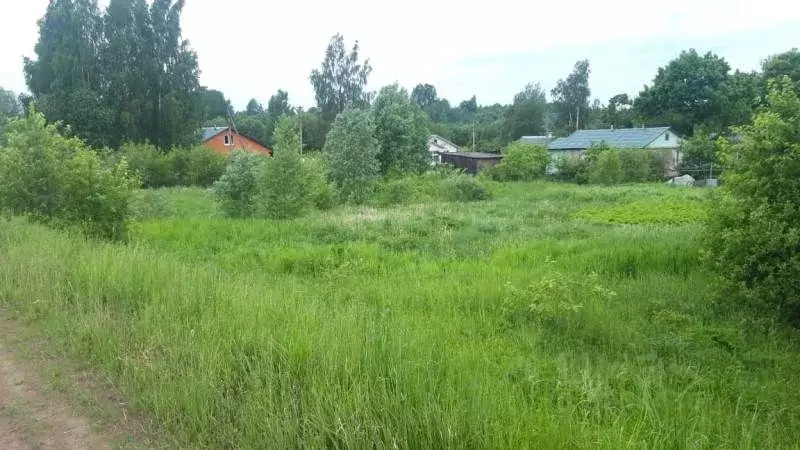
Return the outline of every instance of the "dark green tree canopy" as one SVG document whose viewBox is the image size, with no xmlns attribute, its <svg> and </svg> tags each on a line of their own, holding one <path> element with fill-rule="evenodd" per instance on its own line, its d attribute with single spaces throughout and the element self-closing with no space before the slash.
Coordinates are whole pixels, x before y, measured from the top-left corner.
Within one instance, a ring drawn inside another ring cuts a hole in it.
<svg viewBox="0 0 800 450">
<path fill-rule="evenodd" d="M 369 105 L 371 96 L 365 90 L 368 78 L 372 70 L 369 60 L 359 63 L 359 45 L 357 40 L 350 52 L 346 50 L 342 34 L 336 34 L 330 41 L 326 50 L 325 57 L 319 69 L 313 70 L 310 76 L 310 80 L 315 92 L 317 104 L 325 120 L 330 122 L 348 106 L 359 108 Z"/>
<path fill-rule="evenodd" d="M 279 89 L 269 100 L 266 113 L 276 121 L 283 115 L 293 115 L 293 110 L 289 102 L 288 92 Z"/>
<path fill-rule="evenodd" d="M 425 115 L 418 105 L 411 101 L 406 90 L 400 88 L 396 83 L 382 88 L 376 97 L 373 107 L 373 114 L 380 151 L 378 156 L 383 174 L 393 171 L 406 172 L 420 171 L 427 167 L 429 162 L 429 155 L 427 145 L 428 129 Z"/>
<path fill-rule="evenodd" d="M 691 135 L 696 126 L 702 126 L 711 131 L 719 131 L 730 123 L 724 108 L 729 91 L 729 75 L 730 67 L 724 59 L 710 52 L 702 56 L 693 49 L 681 53 L 679 57 L 671 61 L 666 67 L 660 68 L 651 86 L 646 86 L 635 103 L 637 113 L 651 125 L 669 125 L 678 133 L 687 136 Z"/>
<path fill-rule="evenodd" d="M 220 117 L 227 118 L 234 112 L 230 102 L 221 91 L 210 89 L 202 88 L 203 96 L 204 121 Z"/>
<path fill-rule="evenodd" d="M 251 98 L 248 103 L 245 111 L 247 115 L 258 115 L 264 113 L 264 109 L 262 105 L 255 98 Z"/>
<path fill-rule="evenodd" d="M 104 14 L 99 11 L 96 0 L 52 0 L 39 24 L 40 35 L 35 50 L 37 60 L 25 59 L 25 71 L 27 83 L 39 107 L 49 120 L 60 120 L 71 126 L 76 134 L 96 146 L 117 146 L 125 140 L 141 141 L 148 140 L 163 148 L 191 143 L 204 116 L 203 99 L 198 82 L 199 72 L 196 55 L 181 37 L 180 19 L 184 0 L 155 0 L 148 6 L 147 0 L 111 0 Z"/>
<path fill-rule="evenodd" d="M 565 135 L 580 128 L 587 118 L 589 106 L 589 99 L 591 92 L 589 86 L 590 65 L 587 59 L 576 62 L 572 73 L 566 78 L 558 81 L 555 88 L 551 90 L 555 115 L 553 126 L 554 131 L 559 134 Z"/>
<path fill-rule="evenodd" d="M 762 64 L 763 74 L 765 80 L 776 79 L 780 79 L 784 76 L 788 76 L 793 83 L 796 92 L 800 95 L 800 52 L 796 47 L 786 52 L 768 57 Z"/>
<path fill-rule="evenodd" d="M 505 116 L 505 125 L 507 134 L 510 141 L 514 141 L 525 135 L 543 135 L 546 131 L 546 126 L 545 122 L 547 109 L 547 105 L 545 93 L 539 84 L 527 84 L 523 91 L 515 95 L 513 103 L 507 110 Z"/>
<path fill-rule="evenodd" d="M 418 105 L 418 106 L 424 110 L 432 106 L 439 100 L 436 89 L 433 85 L 425 83 L 427 84 L 419 84 L 412 89 L 411 97 L 411 101 Z"/>
</svg>

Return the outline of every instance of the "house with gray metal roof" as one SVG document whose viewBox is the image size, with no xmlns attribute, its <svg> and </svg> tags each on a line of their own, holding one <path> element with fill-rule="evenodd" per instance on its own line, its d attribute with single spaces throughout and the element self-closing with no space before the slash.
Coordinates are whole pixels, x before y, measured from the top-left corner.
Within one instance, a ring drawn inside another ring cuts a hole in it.
<svg viewBox="0 0 800 450">
<path fill-rule="evenodd" d="M 590 147 L 603 144 L 613 149 L 636 149 L 662 151 L 667 154 L 666 163 L 667 172 L 673 171 L 679 160 L 679 149 L 683 139 L 676 134 L 668 127 L 653 127 L 643 128 L 577 130 L 569 136 L 557 139 L 551 142 L 548 147 L 553 161 L 566 157 L 579 157 Z"/>
</svg>

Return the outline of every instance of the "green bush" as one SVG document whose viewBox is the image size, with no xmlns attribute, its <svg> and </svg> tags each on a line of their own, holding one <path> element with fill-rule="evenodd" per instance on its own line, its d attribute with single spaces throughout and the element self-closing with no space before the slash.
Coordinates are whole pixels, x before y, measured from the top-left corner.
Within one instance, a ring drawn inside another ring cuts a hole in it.
<svg viewBox="0 0 800 450">
<path fill-rule="evenodd" d="M 383 180 L 378 186 L 376 196 L 376 202 L 378 206 L 386 206 L 406 204 L 411 203 L 416 200 L 419 194 L 417 186 L 417 177 L 405 177 Z"/>
<path fill-rule="evenodd" d="M 476 178 L 468 175 L 461 175 L 450 177 L 442 181 L 440 186 L 440 190 L 442 197 L 449 201 L 466 202 L 486 200 L 490 198 L 491 194 L 488 188 Z"/>
<path fill-rule="evenodd" d="M 378 157 L 380 150 L 379 143 L 375 137 L 376 128 L 372 118 L 367 112 L 356 109 L 347 109 L 338 115 L 327 136 L 324 150 L 329 158 L 330 177 L 339 192 L 340 199 L 354 203 L 360 203 L 367 199 L 379 174 L 380 168 Z"/>
<path fill-rule="evenodd" d="M 541 178 L 545 175 L 547 165 L 550 161 L 550 155 L 548 151 L 545 147 L 518 142 L 508 145 L 504 152 L 505 156 L 501 163 L 490 169 L 488 173 L 492 179 L 499 181 L 529 181 Z"/>
<path fill-rule="evenodd" d="M 709 261 L 729 289 L 728 293 L 742 297 L 756 305 L 779 312 L 795 323 L 800 323 L 800 139 L 800 100 L 788 77 L 771 82 L 765 110 L 757 114 L 752 125 L 741 127 L 742 142 L 722 151 L 727 166 L 721 195 L 714 202 L 706 233 Z"/>
<path fill-rule="evenodd" d="M 622 181 L 627 182 L 645 182 L 657 179 L 653 171 L 654 166 L 653 161 L 656 156 L 652 151 L 635 149 L 637 150 L 623 150 L 619 151 L 619 157 L 622 170 Z"/>
<path fill-rule="evenodd" d="M 207 187 L 211 186 L 221 177 L 225 170 L 226 164 L 226 157 L 216 152 L 212 149 L 204 145 L 200 145 L 195 147 L 174 149 L 170 152 L 170 156 L 172 157 L 175 171 L 177 175 L 178 184 L 184 186 L 194 186 Z"/>
<path fill-rule="evenodd" d="M 238 151 L 233 153 L 229 159 L 223 175 L 214 185 L 214 191 L 223 213 L 230 217 L 251 217 L 256 211 L 256 199 L 259 194 L 259 182 L 261 178 L 264 165 L 267 157 L 242 151 Z"/>
<path fill-rule="evenodd" d="M 308 186 L 308 176 L 299 153 L 300 143 L 297 124 L 294 119 L 288 116 L 282 116 L 278 121 L 274 133 L 275 147 L 273 157 L 267 160 L 262 171 L 259 186 L 258 203 L 265 217 L 277 219 L 285 219 L 299 217 L 311 207 L 311 192 Z"/>
<path fill-rule="evenodd" d="M 8 125 L 6 146 L 0 150 L 0 210 L 6 210 L 16 214 L 26 214 L 40 221 L 61 225 L 76 226 L 88 235 L 109 238 L 119 238 L 124 236 L 133 191 L 139 182 L 129 171 L 126 162 L 122 160 L 110 167 L 104 164 L 98 154 L 88 149 L 79 139 L 63 137 L 58 132 L 56 125 L 47 125 L 43 115 L 35 112 L 25 118 L 12 120 Z"/>
<path fill-rule="evenodd" d="M 620 183 L 623 179 L 623 170 L 621 162 L 620 153 L 615 150 L 604 150 L 599 154 L 595 165 L 590 168 L 589 181 L 594 184 L 600 184 L 611 185 Z"/>
<path fill-rule="evenodd" d="M 587 184 L 589 181 L 589 163 L 587 159 L 580 157 L 567 156 L 557 160 L 555 163 L 556 173 L 554 178 L 561 181 L 573 182 L 579 184 Z"/>
<path fill-rule="evenodd" d="M 122 145 L 115 156 L 118 161 L 122 156 L 128 160 L 130 168 L 137 173 L 142 181 L 144 188 L 154 188 L 178 186 L 196 186 L 207 187 L 212 185 L 224 172 L 226 164 L 226 157 L 203 145 L 189 148 L 176 148 L 166 152 L 161 150 L 150 144 L 127 143 Z"/>
<path fill-rule="evenodd" d="M 328 171 L 325 159 L 318 154 L 313 156 L 304 156 L 302 160 L 312 204 L 319 210 L 327 210 L 333 207 L 335 202 L 334 190 L 328 180 Z"/>
<path fill-rule="evenodd" d="M 178 184 L 179 178 L 175 170 L 174 156 L 160 150 L 153 145 L 145 143 L 125 143 L 120 148 L 117 157 L 118 160 L 122 158 L 126 159 L 131 170 L 137 173 L 142 182 L 143 187 L 148 188 L 153 188 L 174 186 Z"/>
</svg>

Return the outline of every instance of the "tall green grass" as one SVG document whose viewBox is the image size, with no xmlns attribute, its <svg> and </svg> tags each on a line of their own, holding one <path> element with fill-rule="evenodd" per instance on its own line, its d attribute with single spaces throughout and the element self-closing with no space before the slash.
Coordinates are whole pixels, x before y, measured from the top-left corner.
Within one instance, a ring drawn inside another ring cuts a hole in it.
<svg viewBox="0 0 800 450">
<path fill-rule="evenodd" d="M 0 301 L 59 341 L 63 352 L 85 361 L 118 385 L 135 407 L 159 423 L 179 446 L 238 448 L 329 447 L 333 448 L 730 447 L 790 447 L 800 440 L 800 398 L 794 381 L 800 367 L 796 333 L 714 303 L 699 261 L 698 224 L 614 225 L 579 219 L 577 212 L 653 199 L 702 201 L 703 191 L 677 191 L 655 186 L 595 188 L 530 183 L 499 185 L 494 200 L 467 204 L 429 203 L 390 208 L 348 207 L 289 222 L 218 219 L 200 191 L 178 190 L 160 192 L 175 215 L 142 215 L 126 245 L 88 241 L 14 219 L 0 225 Z"/>
</svg>

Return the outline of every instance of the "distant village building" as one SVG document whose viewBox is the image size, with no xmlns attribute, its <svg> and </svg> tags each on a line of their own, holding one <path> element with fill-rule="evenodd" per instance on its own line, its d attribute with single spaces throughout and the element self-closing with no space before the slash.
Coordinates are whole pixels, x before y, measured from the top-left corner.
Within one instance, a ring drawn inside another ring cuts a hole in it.
<svg viewBox="0 0 800 450">
<path fill-rule="evenodd" d="M 535 136 L 522 136 L 518 141 L 518 142 L 535 145 L 546 147 L 555 139 L 553 136 L 548 134 L 549 135 Z"/>
<path fill-rule="evenodd" d="M 237 133 L 232 127 L 207 127 L 201 129 L 201 140 L 203 144 L 211 148 L 218 153 L 227 155 L 235 150 L 242 150 L 254 153 L 268 155 L 272 155 L 273 150 L 252 139 Z"/>
<path fill-rule="evenodd" d="M 440 154 L 441 162 L 445 164 L 449 164 L 464 170 L 470 174 L 475 175 L 482 170 L 496 165 L 502 161 L 504 155 L 490 153 L 472 152 L 445 152 Z"/>
<path fill-rule="evenodd" d="M 548 146 L 553 163 L 565 157 L 580 157 L 592 146 L 603 144 L 613 149 L 636 149 L 658 151 L 665 154 L 665 173 L 674 172 L 680 160 L 680 147 L 683 140 L 668 127 L 653 127 L 647 128 L 643 128 L 579 130 L 569 136 L 553 140 Z M 547 170 L 552 173 L 554 169 L 552 165 Z"/>
<path fill-rule="evenodd" d="M 431 157 L 432 164 L 441 163 L 442 161 L 440 154 L 444 153 L 454 153 L 459 151 L 459 147 L 450 141 L 437 135 L 430 135 L 427 142 L 429 152 Z"/>
</svg>

